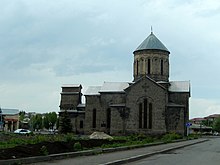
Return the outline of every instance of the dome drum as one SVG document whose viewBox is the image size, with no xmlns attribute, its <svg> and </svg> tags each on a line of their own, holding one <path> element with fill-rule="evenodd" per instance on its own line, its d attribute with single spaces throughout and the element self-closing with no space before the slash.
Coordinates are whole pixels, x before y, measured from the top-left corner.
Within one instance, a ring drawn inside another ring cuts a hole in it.
<svg viewBox="0 0 220 165">
<path fill-rule="evenodd" d="M 168 50 L 156 36 L 152 33 L 141 43 L 141 45 L 133 52 L 134 54 L 134 67 L 133 69 L 134 81 L 138 80 L 141 77 L 146 75 L 155 80 L 156 81 L 164 81 L 168 82 L 169 80 L 169 56 L 170 52 Z"/>
</svg>

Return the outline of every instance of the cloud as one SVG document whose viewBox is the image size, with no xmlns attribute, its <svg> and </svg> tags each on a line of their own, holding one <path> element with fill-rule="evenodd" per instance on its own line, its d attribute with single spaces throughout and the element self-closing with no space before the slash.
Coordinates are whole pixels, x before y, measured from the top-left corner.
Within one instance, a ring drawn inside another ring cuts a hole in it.
<svg viewBox="0 0 220 165">
<path fill-rule="evenodd" d="M 23 0 L 19 1 L 0 1 L 0 14 L 0 64 L 1 68 L 0 72 L 1 76 L 0 85 L 0 103 L 2 106 L 15 107 L 32 111 L 59 109 L 59 94 L 61 84 L 80 83 L 86 87 L 90 85 L 99 85 L 106 81 L 132 81 L 133 52 L 137 47 L 150 33 L 150 27 L 153 26 L 153 32 L 166 46 L 170 51 L 170 80 L 190 80 L 192 88 L 191 108 L 192 116 L 218 112 L 214 110 L 219 108 L 216 98 L 220 98 L 220 88 L 218 83 L 220 79 L 218 75 L 219 65 L 219 51 L 220 35 L 219 31 L 220 27 L 219 18 L 220 2 L 216 0 L 207 1 L 203 0 L 189 0 L 185 1 L 177 0 L 148 0 L 150 1 L 139 0 L 135 1 L 127 0 L 118 1 L 114 0 L 104 2 L 100 0 L 88 0 L 84 1 L 68 0 L 50 0 L 46 1 L 42 0 Z M 48 98 L 48 103 L 44 103 Z"/>
<path fill-rule="evenodd" d="M 191 107 L 190 105 L 190 118 L 201 117 L 205 117 L 212 114 L 220 114 L 220 100 L 216 99 L 212 99 L 196 98 L 191 98 L 190 103 Z"/>
</svg>

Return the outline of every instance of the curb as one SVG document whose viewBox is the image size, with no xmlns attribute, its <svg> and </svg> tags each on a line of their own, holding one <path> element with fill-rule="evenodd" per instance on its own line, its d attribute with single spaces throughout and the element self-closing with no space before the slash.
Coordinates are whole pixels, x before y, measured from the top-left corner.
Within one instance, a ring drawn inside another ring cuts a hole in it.
<svg viewBox="0 0 220 165">
<path fill-rule="evenodd" d="M 156 143 L 141 145 L 137 145 L 121 147 L 113 148 L 109 148 L 105 149 L 99 148 L 91 150 L 82 151 L 76 152 L 72 152 L 56 154 L 53 154 L 45 156 L 41 156 L 31 157 L 16 159 L 0 160 L 0 164 L 3 165 L 23 164 L 28 164 L 40 162 L 55 160 L 58 160 L 67 158 L 71 158 L 81 156 L 86 156 L 98 154 L 103 153 L 108 153 L 118 151 L 130 150 L 130 149 L 146 147 L 159 145 L 164 144 L 166 144 L 163 142 L 160 142 Z M 150 153 L 136 156 L 124 159 L 113 161 L 102 165 L 115 165 L 122 164 L 135 161 L 138 160 L 157 154 L 166 152 L 177 149 L 207 141 L 209 140 L 205 139 L 203 140 L 197 141 L 194 143 L 188 144 L 170 148 L 163 150 Z M 179 140 L 177 141 L 173 141 L 179 143 L 180 142 Z M 180 140 L 183 141 L 187 141 L 185 140 Z"/>
<path fill-rule="evenodd" d="M 157 151 L 145 154 L 139 155 L 132 157 L 124 159 L 117 160 L 103 164 L 99 164 L 102 165 L 119 165 L 127 163 L 129 163 L 139 160 L 149 157 L 154 155 L 168 152 L 174 150 L 182 148 L 196 144 L 198 144 L 209 140 L 207 139 L 203 139 L 205 140 L 198 141 L 194 143 L 182 145 L 174 147 L 173 147 L 159 151 Z"/>
</svg>

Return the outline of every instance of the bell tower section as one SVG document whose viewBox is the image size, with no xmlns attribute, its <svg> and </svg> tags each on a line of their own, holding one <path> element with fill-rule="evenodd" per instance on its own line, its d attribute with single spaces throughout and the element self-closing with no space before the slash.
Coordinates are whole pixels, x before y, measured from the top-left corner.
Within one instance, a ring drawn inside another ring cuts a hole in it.
<svg viewBox="0 0 220 165">
<path fill-rule="evenodd" d="M 168 82 L 169 80 L 169 56 L 170 52 L 169 51 L 157 37 L 151 31 L 151 33 L 138 47 L 133 53 L 134 54 L 134 58 L 133 71 L 134 81 L 136 81 L 142 77 L 143 76 L 147 76 L 151 78 L 156 81 L 163 81 Z"/>
</svg>

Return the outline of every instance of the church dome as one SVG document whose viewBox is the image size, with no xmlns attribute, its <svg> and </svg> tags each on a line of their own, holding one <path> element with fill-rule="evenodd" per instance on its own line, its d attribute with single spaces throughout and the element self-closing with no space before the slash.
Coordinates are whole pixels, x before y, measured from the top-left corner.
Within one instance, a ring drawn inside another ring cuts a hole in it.
<svg viewBox="0 0 220 165">
<path fill-rule="evenodd" d="M 134 52 L 140 51 L 143 50 L 160 50 L 165 51 L 169 53 L 170 53 L 169 51 L 163 44 L 153 33 L 152 31 L 151 33 L 137 48 Z"/>
</svg>

